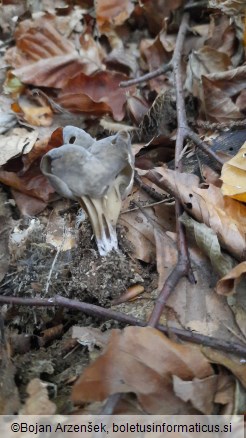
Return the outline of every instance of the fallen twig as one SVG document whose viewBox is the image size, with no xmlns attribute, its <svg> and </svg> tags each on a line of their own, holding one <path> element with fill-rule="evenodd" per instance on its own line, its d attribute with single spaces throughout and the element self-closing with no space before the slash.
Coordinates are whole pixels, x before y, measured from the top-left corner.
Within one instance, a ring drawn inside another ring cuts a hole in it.
<svg viewBox="0 0 246 438">
<path fill-rule="evenodd" d="M 178 219 L 183 211 L 182 207 L 179 201 L 176 199 L 175 205 L 176 219 L 176 224 L 178 248 L 178 260 L 177 264 L 168 277 L 165 282 L 157 300 L 149 320 L 149 326 L 156 327 L 163 311 L 163 309 L 170 294 L 175 288 L 182 277 L 186 276 L 192 284 L 195 280 L 191 268 L 187 244 L 185 236 L 185 229 Z M 174 82 L 176 90 L 177 123 L 177 133 L 175 149 L 175 167 L 179 173 L 182 169 L 182 163 L 180 158 L 184 143 L 184 141 L 188 134 L 188 128 L 186 116 L 181 69 L 181 60 L 184 41 L 186 33 L 188 28 L 189 16 L 188 14 L 184 14 L 179 30 L 173 55 L 171 60 L 168 65 L 170 70 L 172 70 L 174 75 Z"/>
<path fill-rule="evenodd" d="M 157 201 L 161 201 L 167 198 L 166 197 L 166 196 L 161 194 L 157 192 L 152 188 L 148 186 L 148 185 L 144 183 L 138 174 L 136 170 L 135 169 L 134 178 L 134 182 L 145 192 L 153 199 Z"/>
<path fill-rule="evenodd" d="M 222 159 L 213 151 L 209 147 L 206 143 L 202 141 L 199 137 L 188 125 L 185 109 L 181 71 L 181 58 L 184 39 L 188 28 L 189 14 L 185 13 L 183 16 L 182 21 L 180 26 L 172 59 L 168 63 L 153 71 L 140 77 L 128 81 L 124 81 L 119 84 L 122 88 L 141 83 L 162 75 L 168 71 L 173 71 L 176 90 L 176 104 L 177 108 L 178 130 L 182 131 L 183 142 L 186 138 L 190 139 L 208 155 L 222 166 L 224 164 Z M 177 134 L 177 141 L 178 139 L 178 132 Z"/>
<path fill-rule="evenodd" d="M 95 316 L 107 320 L 113 319 L 124 324 L 129 324 L 135 326 L 144 326 L 148 325 L 146 321 L 141 320 L 132 316 L 121 313 L 110 309 L 106 309 L 95 305 L 66 298 L 58 295 L 48 299 L 39 298 L 26 298 L 10 296 L 0 296 L 0 304 L 6 304 L 41 307 L 55 307 L 53 306 L 75 309 L 73 310 L 78 310 L 86 314 Z M 234 354 L 243 359 L 246 358 L 246 346 L 240 343 L 230 342 L 210 337 L 194 332 L 188 330 L 171 327 L 158 324 L 156 328 L 162 332 L 168 334 L 173 334 L 186 341 L 217 349 Z"/>
<path fill-rule="evenodd" d="M 124 87 L 137 84 L 161 75 L 169 71 L 173 71 L 176 94 L 177 122 L 177 131 L 175 151 L 175 167 L 178 172 L 182 172 L 182 163 L 181 158 L 185 140 L 190 139 L 207 154 L 208 154 L 221 165 L 223 165 L 221 158 L 204 143 L 199 137 L 188 125 L 185 107 L 185 103 L 181 67 L 181 61 L 184 42 L 189 23 L 189 14 L 185 13 L 182 19 L 177 38 L 175 47 L 172 58 L 169 62 L 156 70 L 141 77 L 133 80 L 122 82 L 120 85 Z M 176 222 L 178 249 L 178 260 L 177 264 L 166 280 L 161 291 L 149 320 L 149 326 L 156 327 L 162 313 L 167 300 L 170 294 L 175 288 L 182 277 L 186 276 L 192 284 L 196 282 L 191 268 L 187 244 L 185 236 L 185 230 L 183 225 L 179 220 L 180 215 L 183 213 L 183 209 L 178 199 L 176 198 L 175 206 L 176 216 Z"/>
</svg>

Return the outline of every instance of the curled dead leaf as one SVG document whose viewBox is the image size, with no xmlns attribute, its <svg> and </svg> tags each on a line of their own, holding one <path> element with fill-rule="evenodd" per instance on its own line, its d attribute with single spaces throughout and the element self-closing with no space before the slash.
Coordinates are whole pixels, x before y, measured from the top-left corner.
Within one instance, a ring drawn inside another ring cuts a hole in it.
<svg viewBox="0 0 246 438">
<path fill-rule="evenodd" d="M 160 187 L 168 191 L 180 200 L 185 210 L 197 220 L 204 223 L 213 229 L 219 240 L 221 245 L 229 251 L 237 260 L 244 260 L 246 251 L 246 206 L 233 199 L 226 197 L 224 198 L 220 189 L 212 185 L 205 189 L 199 188 L 199 178 L 192 174 L 178 173 L 168 169 L 163 168 L 161 171 L 163 175 L 150 171 L 146 176 Z"/>
<path fill-rule="evenodd" d="M 242 262 L 236 266 L 222 278 L 218 281 L 216 288 L 216 292 L 221 295 L 225 295 L 227 296 L 236 293 L 237 285 L 244 279 L 245 281 L 246 271 L 246 262 Z"/>
<path fill-rule="evenodd" d="M 125 81 L 128 77 L 122 74 L 108 71 L 101 71 L 89 76 L 83 73 L 80 73 L 68 80 L 66 84 L 60 92 L 57 100 L 58 104 L 71 111 L 82 112 L 86 114 L 101 115 L 111 113 L 116 121 L 120 121 L 124 118 L 125 112 L 125 106 L 127 99 L 127 89 L 123 89 L 119 87 L 120 82 Z"/>
<path fill-rule="evenodd" d="M 106 351 L 85 370 L 73 387 L 72 398 L 76 404 L 92 401 L 103 400 L 112 394 L 119 393 L 134 392 L 137 396 L 140 403 L 145 412 L 155 414 L 159 413 L 172 414 L 180 412 L 188 414 L 199 412 L 191 404 L 183 401 L 175 394 L 173 386 L 172 377 L 174 375 L 187 382 L 197 378 L 205 381 L 201 384 L 200 401 L 205 394 L 206 379 L 214 374 L 211 366 L 198 349 L 192 346 L 177 344 L 153 328 L 128 327 L 122 331 L 113 330 Z M 210 391 L 216 394 L 216 384 Z"/>
</svg>

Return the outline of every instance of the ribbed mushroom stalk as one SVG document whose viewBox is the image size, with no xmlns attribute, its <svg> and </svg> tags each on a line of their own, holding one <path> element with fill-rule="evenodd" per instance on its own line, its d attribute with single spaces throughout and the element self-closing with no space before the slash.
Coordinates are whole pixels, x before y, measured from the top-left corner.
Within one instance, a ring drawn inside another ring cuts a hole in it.
<svg viewBox="0 0 246 438">
<path fill-rule="evenodd" d="M 57 192 L 64 197 L 79 201 L 82 207 L 88 214 L 96 240 L 100 255 L 106 255 L 113 249 L 117 250 L 118 246 L 116 230 L 116 225 L 119 215 L 123 198 L 127 196 L 132 188 L 134 173 L 134 161 L 131 149 L 130 136 L 126 131 L 122 131 L 113 136 L 97 141 L 81 129 L 70 126 L 66 126 L 63 131 L 63 146 L 50 150 L 42 159 L 40 168 Z"/>
</svg>

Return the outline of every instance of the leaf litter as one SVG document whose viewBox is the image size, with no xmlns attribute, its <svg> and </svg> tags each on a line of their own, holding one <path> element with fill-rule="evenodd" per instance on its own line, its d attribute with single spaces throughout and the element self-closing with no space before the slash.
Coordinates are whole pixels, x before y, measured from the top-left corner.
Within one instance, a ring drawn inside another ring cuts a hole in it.
<svg viewBox="0 0 246 438">
<path fill-rule="evenodd" d="M 4 73 L 1 77 L 1 152 L 0 243 L 1 308 L 0 323 L 6 340 L 0 355 L 1 372 L 5 378 L 0 393 L 0 413 L 31 413 L 76 412 L 74 404 L 79 404 L 82 413 L 101 412 L 106 399 L 117 393 L 122 394 L 116 408 L 120 413 L 185 414 L 241 413 L 245 411 L 245 266 L 245 218 L 244 191 L 225 193 L 213 162 L 199 163 L 200 172 L 191 167 L 197 156 L 194 143 L 189 139 L 179 159 L 184 159 L 183 173 L 178 172 L 171 162 L 178 129 L 173 72 L 169 68 L 160 76 L 122 88 L 120 83 L 152 71 L 171 61 L 175 49 L 184 1 L 135 2 L 114 0 L 109 8 L 106 0 L 97 0 L 95 8 L 93 1 L 63 9 L 46 0 L 39 3 L 37 12 L 31 3 L 18 5 L 21 17 L 7 26 L 5 18 L 0 20 Z M 221 133 L 245 127 L 245 25 L 241 2 L 211 1 L 210 8 L 217 7 L 217 13 L 200 6 L 202 20 L 191 14 L 189 31 L 184 42 L 182 71 L 184 83 L 184 98 L 188 120 L 200 139 L 213 144 L 214 135 L 218 144 Z M 113 250 L 105 258 L 99 255 L 92 229 L 87 217 L 80 213 L 77 201 L 62 199 L 39 169 L 42 156 L 63 145 L 63 130 L 67 125 L 75 127 L 69 143 L 76 142 L 76 127 L 85 130 L 93 139 L 102 140 L 122 130 L 130 132 L 138 177 L 131 192 L 123 202 L 117 228 L 118 252 Z M 183 276 L 168 298 L 159 321 L 167 330 L 167 336 L 152 327 L 134 327 L 135 317 L 148 324 L 162 290 L 179 259 L 178 241 L 174 208 L 174 197 L 187 212 L 180 218 L 186 229 L 193 283 Z M 223 174 L 234 165 L 233 174 L 227 172 L 226 184 L 233 187 L 239 173 L 241 185 L 242 171 L 236 156 L 223 167 Z M 197 346 L 173 334 L 174 328 L 205 337 Z M 219 150 L 226 160 L 237 153 L 232 143 L 225 149 L 221 140 Z M 42 298 L 50 303 L 45 307 L 26 305 L 27 301 Z M 84 313 L 72 307 L 73 300 L 92 307 Z M 58 295 L 69 302 L 70 306 L 50 306 Z M 6 1 L 3 6 L 3 17 L 14 16 L 15 12 Z M 219 341 L 222 348 L 208 348 L 208 339 Z M 106 323 L 95 311 L 106 310 Z M 239 345 L 243 353 L 236 355 L 232 345 Z M 119 315 L 131 318 L 127 328 Z M 13 305 L 14 298 L 21 299 L 23 306 Z M 190 161 L 189 169 L 185 164 L 186 155 Z M 56 388 L 53 393 L 46 388 Z"/>
</svg>

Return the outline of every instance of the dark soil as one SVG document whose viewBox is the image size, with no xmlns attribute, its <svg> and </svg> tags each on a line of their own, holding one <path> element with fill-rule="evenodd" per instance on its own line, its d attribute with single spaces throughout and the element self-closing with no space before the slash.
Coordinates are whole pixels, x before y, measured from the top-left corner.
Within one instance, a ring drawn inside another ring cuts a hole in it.
<svg viewBox="0 0 246 438">
<path fill-rule="evenodd" d="M 127 241 L 122 227 L 118 228 L 119 252 L 114 251 L 106 257 L 99 256 L 92 234 L 91 227 L 87 219 L 82 223 L 79 233 L 78 246 L 69 251 L 60 252 L 54 265 L 48 290 L 46 290 L 48 278 L 57 250 L 46 242 L 47 210 L 39 220 L 23 245 L 16 249 L 7 274 L 0 286 L 1 294 L 22 297 L 42 297 L 49 298 L 57 294 L 70 298 L 107 307 L 111 307 L 111 301 L 125 292 L 129 286 L 142 283 L 148 296 L 153 289 L 153 267 L 141 263 L 131 257 L 131 244 Z M 71 327 L 75 325 L 99 327 L 103 330 L 122 326 L 114 321 L 104 322 L 76 311 L 23 306 L 8 306 L 4 314 L 7 337 L 11 345 L 14 358 L 15 369 L 15 378 L 22 400 L 26 397 L 26 385 L 33 378 L 38 377 L 49 383 L 52 398 L 58 406 L 58 412 L 67 412 L 73 407 L 69 405 L 69 394 L 74 381 L 88 364 L 90 359 L 87 347 L 81 346 L 76 340 L 71 338 Z M 30 220 L 24 220 L 19 223 L 19 228 L 26 229 L 30 224 Z M 46 339 L 44 333 L 54 330 Z"/>
</svg>

